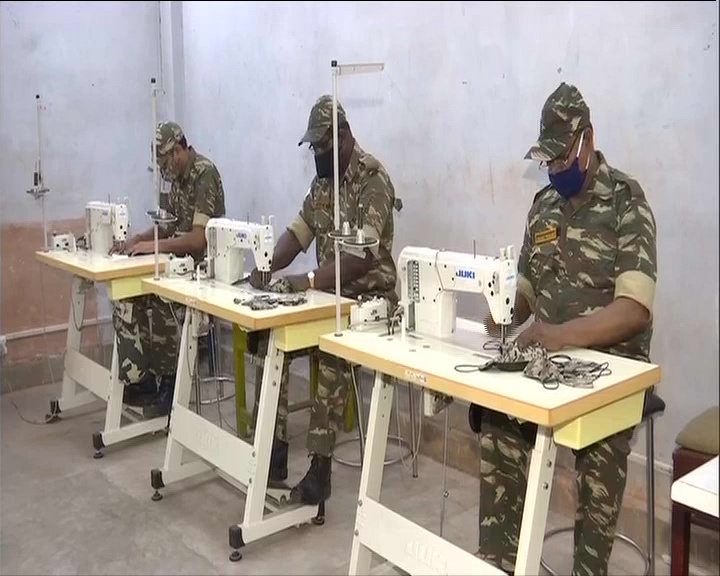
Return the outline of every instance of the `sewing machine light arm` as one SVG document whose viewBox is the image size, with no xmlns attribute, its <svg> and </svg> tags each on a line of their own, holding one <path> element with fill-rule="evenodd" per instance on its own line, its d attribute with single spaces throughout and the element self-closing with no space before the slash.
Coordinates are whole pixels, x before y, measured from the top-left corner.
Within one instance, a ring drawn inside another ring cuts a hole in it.
<svg viewBox="0 0 720 576">
<path fill-rule="evenodd" d="M 207 242 L 208 264 L 208 275 L 213 278 L 217 277 L 219 269 L 216 260 L 226 258 L 231 251 L 251 251 L 258 271 L 270 274 L 274 249 L 274 238 L 273 217 L 271 216 L 266 224 L 264 216 L 261 224 L 222 218 L 211 218 L 205 229 L 205 234 Z M 222 274 L 229 274 L 229 270 Z M 243 272 L 239 270 L 231 273 Z"/>
<path fill-rule="evenodd" d="M 507 256 L 507 251 L 500 259 L 496 258 L 449 252 L 439 252 L 437 258 L 437 267 L 441 288 L 448 291 L 483 294 L 487 300 L 493 320 L 499 325 L 512 325 L 512 314 L 514 310 L 517 272 L 515 258 Z"/>
</svg>

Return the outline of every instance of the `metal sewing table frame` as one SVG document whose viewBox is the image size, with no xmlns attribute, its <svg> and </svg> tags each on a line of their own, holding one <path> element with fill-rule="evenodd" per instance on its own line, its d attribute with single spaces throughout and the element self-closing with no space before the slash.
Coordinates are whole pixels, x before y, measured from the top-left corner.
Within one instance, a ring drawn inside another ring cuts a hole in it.
<svg viewBox="0 0 720 576">
<path fill-rule="evenodd" d="M 152 275 L 154 268 L 154 256 L 114 258 L 82 251 L 73 252 L 37 251 L 36 258 L 40 263 L 72 274 L 73 278 L 64 363 L 64 370 L 61 395 L 59 399 L 51 401 L 49 417 L 51 421 L 68 411 L 86 406 L 100 400 L 106 402 L 105 424 L 103 430 L 94 432 L 92 439 L 96 458 L 103 457 L 102 448 L 123 442 L 130 439 L 162 430 L 168 425 L 166 416 L 143 421 L 141 414 L 123 404 L 124 385 L 119 381 L 118 372 L 117 338 L 113 329 L 113 348 L 110 370 L 80 353 L 81 331 L 85 307 L 85 294 L 89 284 L 104 283 L 110 300 L 123 300 L 145 294 L 141 286 L 141 279 Z M 123 415 L 131 420 L 131 424 L 121 425 Z M 164 268 L 165 256 L 161 260 Z"/>
<path fill-rule="evenodd" d="M 187 307 L 179 351 L 177 374 L 169 430 L 163 467 L 151 469 L 151 486 L 156 490 L 152 500 L 162 499 L 158 489 L 211 470 L 246 495 L 243 521 L 229 527 L 230 546 L 235 549 L 230 559 L 235 561 L 243 558 L 238 550 L 248 544 L 291 527 L 309 522 L 320 523 L 324 522 L 324 504 L 313 506 L 287 503 L 290 488 L 268 488 L 269 470 L 283 364 L 287 353 L 317 347 L 319 337 L 333 330 L 335 309 L 333 295 L 308 290 L 306 304 L 257 311 L 233 302 L 236 298 L 247 293 L 247 289 L 219 284 L 212 280 L 163 279 L 143 279 L 143 287 L 148 291 Z M 228 321 L 246 331 L 270 330 L 254 437 L 252 442 L 232 434 L 188 409 L 189 405 L 197 347 L 198 330 L 205 314 Z M 352 301 L 343 298 L 342 311 L 346 324 Z M 194 460 L 184 461 L 183 456 L 186 451 L 195 456 Z"/>
<path fill-rule="evenodd" d="M 557 445 L 580 449 L 640 422 L 645 389 L 660 382 L 660 368 L 654 365 L 585 350 L 569 351 L 574 357 L 610 363 L 612 374 L 596 382 L 594 390 L 561 386 L 555 390 L 545 390 L 540 383 L 517 373 L 484 372 L 462 373 L 453 370 L 459 364 L 479 363 L 473 350 L 425 337 L 404 339 L 400 336 L 387 336 L 379 332 L 354 332 L 345 330 L 340 337 L 330 334 L 321 337 L 319 345 L 322 351 L 365 366 L 375 371 L 364 463 L 362 470 L 349 570 L 350 575 L 370 573 L 372 551 L 409 574 L 505 574 L 497 568 L 404 517 L 380 503 L 383 468 L 393 391 L 384 374 L 472 403 L 538 424 L 535 446 L 532 452 L 515 569 L 515 575 L 538 574 L 552 483 Z"/>
</svg>

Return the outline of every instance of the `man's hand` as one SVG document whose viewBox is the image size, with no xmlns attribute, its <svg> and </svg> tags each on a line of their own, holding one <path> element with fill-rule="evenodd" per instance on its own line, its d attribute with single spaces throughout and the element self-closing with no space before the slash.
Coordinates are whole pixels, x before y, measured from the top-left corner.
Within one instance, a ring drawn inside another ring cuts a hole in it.
<svg viewBox="0 0 720 576">
<path fill-rule="evenodd" d="M 285 278 L 292 288 L 293 292 L 302 292 L 307 291 L 310 287 L 309 279 L 307 274 L 299 274 L 297 275 L 291 275 L 285 276 Z"/>
<path fill-rule="evenodd" d="M 125 252 L 131 256 L 146 254 L 150 254 L 154 253 L 154 241 L 147 240 L 149 241 L 140 241 L 135 244 L 129 248 L 126 247 Z"/>
<path fill-rule="evenodd" d="M 539 322 L 533 322 L 530 326 L 517 337 L 516 342 L 522 348 L 534 343 L 540 344 L 547 350 L 551 352 L 560 350 L 568 345 L 563 325 L 552 324 Z"/>
</svg>

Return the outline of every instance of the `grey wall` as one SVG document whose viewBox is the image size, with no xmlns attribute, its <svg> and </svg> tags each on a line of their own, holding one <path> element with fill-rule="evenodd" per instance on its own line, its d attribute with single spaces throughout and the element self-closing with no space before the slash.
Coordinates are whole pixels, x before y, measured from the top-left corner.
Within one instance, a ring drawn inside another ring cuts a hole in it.
<svg viewBox="0 0 720 576">
<path fill-rule="evenodd" d="M 35 94 L 40 94 L 44 109 L 41 113 L 44 181 L 51 193 L 45 199 L 49 233 L 53 231 L 52 221 L 84 217 L 84 206 L 90 200 L 128 199 L 132 226 L 136 229 L 146 229 L 151 225 L 144 212 L 152 206 L 152 179 L 146 168 L 151 164 L 150 146 L 152 130 L 150 78 L 159 75 L 159 2 L 1 2 L 0 12 L 0 224 L 41 222 L 41 206 L 24 192 L 32 185 L 38 138 Z M 100 300 L 100 316 L 108 316 L 109 308 L 105 299 Z M 160 99 L 158 108 L 160 117 L 167 112 L 165 99 Z M 40 234 L 37 248 L 43 246 Z"/>
<path fill-rule="evenodd" d="M 191 141 L 218 164 L 225 182 L 229 217 L 255 217 L 272 212 L 281 227 L 296 213 L 312 177 L 313 161 L 305 148 L 297 148 L 311 105 L 320 94 L 331 92 L 330 60 L 342 63 L 382 61 L 387 65 L 383 74 L 341 78 L 340 95 L 359 143 L 384 161 L 406 208 L 397 220 L 395 254 L 407 243 L 470 251 L 475 238 L 479 253 L 495 254 L 501 244 L 521 244 L 524 220 L 534 192 L 546 182 L 546 176 L 522 157 L 537 135 L 541 105 L 562 79 L 579 86 L 591 108 L 597 146 L 617 168 L 635 175 L 645 189 L 658 223 L 659 272 L 652 357 L 664 369 L 660 392 L 670 406 L 657 425 L 657 458 L 669 463 L 675 436 L 684 423 L 718 399 L 718 88 L 717 5 L 713 3 L 538 3 L 408 3 L 382 2 L 206 3 L 186 2 L 184 6 L 185 124 Z"/>
<path fill-rule="evenodd" d="M 144 213 L 151 205 L 151 178 L 146 168 L 150 164 L 151 120 L 150 78 L 158 74 L 158 2 L 23 2 L 3 2 L 0 8 L 0 149 L 0 223 L 40 221 L 39 209 L 25 190 L 31 186 L 37 147 L 35 94 L 39 93 L 46 108 L 42 115 L 45 184 L 52 190 L 46 199 L 48 219 L 83 218 L 86 201 L 129 197 L 132 222 L 145 229 L 149 223 Z"/>
</svg>

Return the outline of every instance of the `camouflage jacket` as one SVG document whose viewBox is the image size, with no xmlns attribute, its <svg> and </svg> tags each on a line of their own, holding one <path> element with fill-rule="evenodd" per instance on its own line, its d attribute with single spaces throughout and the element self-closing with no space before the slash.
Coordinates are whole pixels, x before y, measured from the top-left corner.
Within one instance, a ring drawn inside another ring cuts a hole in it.
<svg viewBox="0 0 720 576">
<path fill-rule="evenodd" d="M 619 296 L 631 298 L 646 307 L 652 315 L 657 269 L 656 242 L 656 225 L 653 213 L 639 184 L 629 176 L 609 166 L 601 153 L 597 151 L 598 167 L 587 189 L 587 200 L 575 210 L 549 185 L 537 194 L 528 216 L 523 244 L 518 264 L 518 289 L 529 301 L 538 321 L 561 323 L 590 314 L 608 305 Z M 608 353 L 649 361 L 652 321 L 647 329 L 629 340 L 600 350 Z"/>
<path fill-rule="evenodd" d="M 210 218 L 221 217 L 225 216 L 225 206 L 224 191 L 220 175 L 214 164 L 207 158 L 197 153 L 193 148 L 189 146 L 189 158 L 188 163 L 182 175 L 172 182 L 171 189 L 161 206 L 175 216 L 178 220 L 165 229 L 169 236 L 190 232 L 193 226 L 205 226 Z M 197 261 L 203 259 L 204 255 L 193 255 Z"/>
<path fill-rule="evenodd" d="M 380 162 L 371 155 L 367 153 L 356 143 L 347 169 L 340 182 L 340 221 L 349 221 L 351 228 L 356 226 L 360 203 L 363 208 L 363 226 L 366 237 L 379 239 L 379 244 L 370 250 L 374 259 L 372 268 L 365 276 L 350 283 L 344 283 L 341 291 L 344 297 L 355 298 L 363 294 L 384 296 L 394 303 L 398 300 L 395 291 L 397 274 L 392 252 L 394 233 L 394 213 L 395 191 L 389 176 Z M 334 228 L 334 201 L 333 178 L 321 179 L 314 177 L 299 213 L 288 228 L 297 238 L 305 253 L 314 239 L 316 240 L 316 255 L 319 266 L 334 258 L 334 241 L 328 235 Z"/>
</svg>

